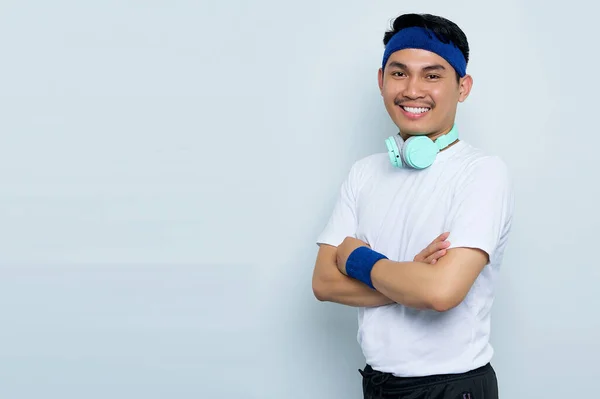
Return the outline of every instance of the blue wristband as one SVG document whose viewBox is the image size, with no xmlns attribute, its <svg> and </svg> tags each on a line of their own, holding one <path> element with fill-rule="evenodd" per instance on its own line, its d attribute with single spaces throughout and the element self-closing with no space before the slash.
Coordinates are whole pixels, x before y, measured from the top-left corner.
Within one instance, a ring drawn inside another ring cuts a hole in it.
<svg viewBox="0 0 600 399">
<path fill-rule="evenodd" d="M 377 262 L 382 259 L 388 259 L 387 257 L 365 246 L 362 246 L 355 249 L 349 256 L 346 262 L 346 272 L 348 276 L 363 282 L 370 287 L 374 289 L 371 278 L 371 271 L 375 264 Z"/>
</svg>

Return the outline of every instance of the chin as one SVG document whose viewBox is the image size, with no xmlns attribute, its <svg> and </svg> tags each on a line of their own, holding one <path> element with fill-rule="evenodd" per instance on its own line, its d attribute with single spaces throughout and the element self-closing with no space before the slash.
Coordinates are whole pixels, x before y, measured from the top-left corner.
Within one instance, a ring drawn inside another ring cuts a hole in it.
<svg viewBox="0 0 600 399">
<path fill-rule="evenodd" d="M 415 132 L 411 131 L 403 130 L 399 130 L 403 133 L 409 136 L 425 136 L 431 134 L 430 132 L 424 131 Z"/>
<path fill-rule="evenodd" d="M 419 136 L 426 135 L 430 134 L 431 129 L 425 126 L 420 126 L 416 124 L 410 123 L 396 123 L 396 124 L 400 131 L 402 133 L 409 136 Z"/>
</svg>

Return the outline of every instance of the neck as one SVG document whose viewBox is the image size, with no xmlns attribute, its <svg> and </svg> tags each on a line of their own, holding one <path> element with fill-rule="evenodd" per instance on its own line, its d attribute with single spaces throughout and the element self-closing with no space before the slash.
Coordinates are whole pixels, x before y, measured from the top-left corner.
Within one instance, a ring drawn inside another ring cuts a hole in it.
<svg viewBox="0 0 600 399">
<path fill-rule="evenodd" d="M 441 131 L 432 133 L 425 135 L 427 137 L 434 141 L 438 138 L 450 132 L 452 128 L 452 126 L 448 127 L 450 128 L 446 128 Z M 399 132 L 399 134 L 402 138 L 402 139 L 406 141 L 409 138 L 417 135 L 406 134 L 408 133 Z M 459 138 L 442 150 L 443 151 L 455 145 L 459 140 Z"/>
</svg>

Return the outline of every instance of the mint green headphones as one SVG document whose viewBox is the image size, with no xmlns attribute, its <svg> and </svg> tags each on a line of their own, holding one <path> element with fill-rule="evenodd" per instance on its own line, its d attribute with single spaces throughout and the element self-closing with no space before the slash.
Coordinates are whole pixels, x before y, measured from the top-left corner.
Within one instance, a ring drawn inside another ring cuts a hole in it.
<svg viewBox="0 0 600 399">
<path fill-rule="evenodd" d="M 391 162 L 395 167 L 402 168 L 425 169 L 433 164 L 438 153 L 458 139 L 458 132 L 454 125 L 450 132 L 438 138 L 434 141 L 426 136 L 412 136 L 405 141 L 398 135 L 391 136 L 385 140 Z"/>
</svg>

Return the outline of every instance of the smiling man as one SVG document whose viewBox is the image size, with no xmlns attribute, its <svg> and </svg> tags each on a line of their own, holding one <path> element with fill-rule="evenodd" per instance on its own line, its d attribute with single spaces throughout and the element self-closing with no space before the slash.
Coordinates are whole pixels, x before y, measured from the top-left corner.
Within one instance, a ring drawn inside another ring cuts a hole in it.
<svg viewBox="0 0 600 399">
<path fill-rule="evenodd" d="M 399 133 L 385 140 L 387 151 L 366 157 L 354 163 L 343 185 L 332 215 L 318 239 L 319 248 L 313 276 L 313 290 L 317 299 L 358 307 L 358 340 L 367 363 L 362 373 L 364 398 L 498 398 L 497 376 L 491 365 L 493 349 L 489 342 L 494 289 L 511 228 L 513 209 L 512 185 L 506 165 L 499 157 L 488 154 L 460 139 L 455 119 L 458 104 L 466 100 L 474 83 L 466 71 L 469 55 L 468 39 L 456 24 L 437 15 L 406 14 L 397 18 L 384 36 L 385 50 L 377 79 L 384 104 Z M 433 263 L 416 256 L 424 246 L 441 255 Z M 442 254 L 436 243 L 449 242 Z M 428 245 L 433 237 L 441 237 Z"/>
</svg>

